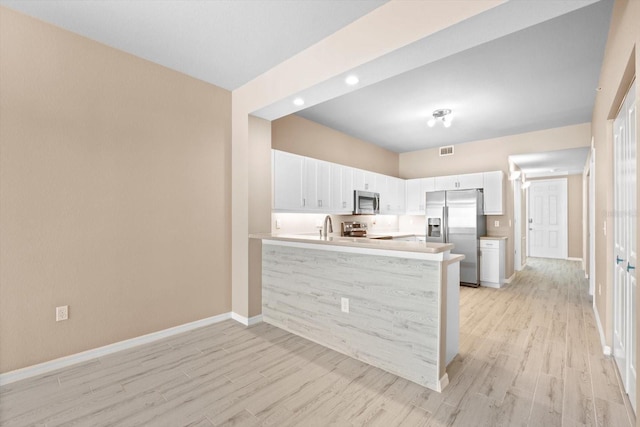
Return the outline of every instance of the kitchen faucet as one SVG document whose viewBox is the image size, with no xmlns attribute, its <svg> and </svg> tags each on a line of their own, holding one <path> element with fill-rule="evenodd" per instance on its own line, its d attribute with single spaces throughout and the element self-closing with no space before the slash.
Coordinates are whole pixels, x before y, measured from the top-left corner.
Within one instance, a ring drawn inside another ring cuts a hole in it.
<svg viewBox="0 0 640 427">
<path fill-rule="evenodd" d="M 323 237 L 325 237 L 326 238 L 328 234 L 327 231 L 327 221 L 329 226 L 328 228 L 328 232 L 333 234 L 332 220 L 330 216 L 328 215 L 327 215 L 324 220 L 323 231 Z"/>
</svg>

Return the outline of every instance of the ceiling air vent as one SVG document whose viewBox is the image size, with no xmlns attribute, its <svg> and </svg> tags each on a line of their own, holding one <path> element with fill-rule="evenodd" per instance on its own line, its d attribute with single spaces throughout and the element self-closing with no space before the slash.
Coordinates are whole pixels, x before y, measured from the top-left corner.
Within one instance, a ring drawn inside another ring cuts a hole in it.
<svg viewBox="0 0 640 427">
<path fill-rule="evenodd" d="M 454 154 L 454 147 L 452 146 L 446 146 L 444 147 L 440 147 L 439 151 L 439 155 L 442 156 L 449 156 Z"/>
</svg>

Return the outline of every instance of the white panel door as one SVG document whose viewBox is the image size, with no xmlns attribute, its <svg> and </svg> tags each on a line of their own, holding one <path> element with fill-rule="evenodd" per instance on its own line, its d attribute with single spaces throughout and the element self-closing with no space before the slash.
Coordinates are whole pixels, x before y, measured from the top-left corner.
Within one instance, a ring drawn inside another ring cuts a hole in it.
<svg viewBox="0 0 640 427">
<path fill-rule="evenodd" d="M 529 191 L 529 222 L 528 226 L 529 256 L 534 257 L 540 257 L 566 259 L 568 246 L 567 237 L 567 179 L 562 179 L 550 180 L 532 181 Z"/>
<path fill-rule="evenodd" d="M 623 385 L 635 410 L 637 344 L 636 339 L 636 310 L 635 305 L 637 285 L 635 269 L 637 265 L 636 219 L 637 202 L 636 197 L 636 135 L 637 129 L 636 116 L 635 83 L 628 93 L 614 124 L 614 253 L 615 259 L 613 303 L 613 347 L 614 357 L 622 378 Z"/>
</svg>

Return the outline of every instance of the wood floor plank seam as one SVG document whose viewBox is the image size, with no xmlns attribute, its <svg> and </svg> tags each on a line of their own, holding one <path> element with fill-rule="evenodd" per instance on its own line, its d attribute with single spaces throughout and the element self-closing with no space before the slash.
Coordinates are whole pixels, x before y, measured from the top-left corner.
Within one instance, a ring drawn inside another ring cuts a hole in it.
<svg viewBox="0 0 640 427">
<path fill-rule="evenodd" d="M 578 262 L 557 260 L 531 259 L 512 282 L 501 289 L 462 288 L 460 295 L 460 352 L 447 369 L 451 383 L 441 394 L 263 323 L 246 327 L 229 320 L 27 380 L 0 387 L 0 426 L 110 425 L 212 426 L 225 425 L 260 426 L 416 426 L 572 426 L 579 422 L 602 426 L 631 427 L 636 423 L 613 361 L 602 354 L 586 279 L 581 276 Z"/>
</svg>

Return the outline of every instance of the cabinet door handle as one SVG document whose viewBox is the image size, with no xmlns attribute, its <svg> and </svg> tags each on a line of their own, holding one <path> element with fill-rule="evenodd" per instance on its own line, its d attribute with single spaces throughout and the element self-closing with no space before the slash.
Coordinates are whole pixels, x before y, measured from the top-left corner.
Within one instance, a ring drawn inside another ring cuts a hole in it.
<svg viewBox="0 0 640 427">
<path fill-rule="evenodd" d="M 635 266 L 633 266 L 628 263 L 627 266 L 626 270 L 627 270 L 628 273 L 631 270 L 635 270 Z"/>
<path fill-rule="evenodd" d="M 624 262 L 624 259 L 622 259 L 618 256 L 616 256 L 616 265 L 621 264 L 619 263 Z"/>
<path fill-rule="evenodd" d="M 302 206 L 305 207 L 306 205 L 306 200 L 304 197 L 302 200 Z"/>
</svg>

